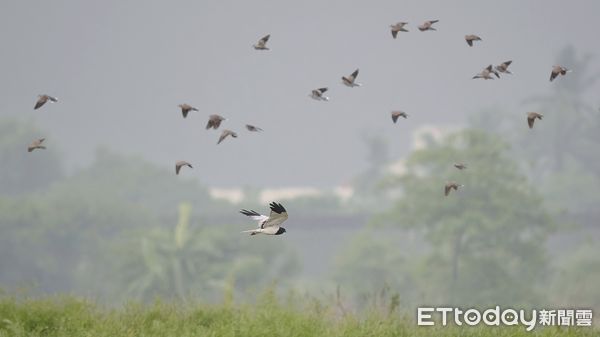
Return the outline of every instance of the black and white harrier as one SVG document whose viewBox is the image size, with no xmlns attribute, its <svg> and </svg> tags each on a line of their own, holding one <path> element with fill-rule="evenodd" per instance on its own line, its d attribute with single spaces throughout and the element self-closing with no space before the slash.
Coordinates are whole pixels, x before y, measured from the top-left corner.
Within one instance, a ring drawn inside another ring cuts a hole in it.
<svg viewBox="0 0 600 337">
<path fill-rule="evenodd" d="M 250 230 L 243 231 L 243 233 L 250 233 L 250 235 L 262 234 L 271 235 L 280 235 L 286 232 L 286 229 L 280 226 L 284 222 L 289 218 L 286 210 L 280 203 L 272 202 L 270 206 L 271 211 L 269 216 L 262 215 L 253 210 L 247 210 L 243 209 L 239 212 L 258 222 L 258 228 Z"/>
</svg>

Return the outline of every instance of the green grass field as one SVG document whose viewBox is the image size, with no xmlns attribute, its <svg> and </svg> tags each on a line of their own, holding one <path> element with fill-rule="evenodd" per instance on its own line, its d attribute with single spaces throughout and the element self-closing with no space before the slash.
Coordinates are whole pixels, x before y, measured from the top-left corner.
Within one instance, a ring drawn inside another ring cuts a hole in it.
<svg viewBox="0 0 600 337">
<path fill-rule="evenodd" d="M 192 336 L 261 336 L 358 336 L 508 336 L 600 336 L 600 331 L 592 328 L 567 329 L 553 328 L 538 329 L 527 333 L 523 327 L 418 327 L 410 317 L 373 311 L 369 314 L 358 315 L 350 314 L 343 315 L 333 306 L 327 306 L 315 300 L 293 300 L 280 301 L 268 296 L 251 305 L 210 305 L 163 303 L 158 301 L 148 305 L 130 304 L 115 308 L 104 307 L 89 301 L 71 297 L 62 296 L 50 298 L 18 300 L 14 298 L 0 298 L 0 336 L 111 336 L 175 336 L 179 337 Z"/>
</svg>

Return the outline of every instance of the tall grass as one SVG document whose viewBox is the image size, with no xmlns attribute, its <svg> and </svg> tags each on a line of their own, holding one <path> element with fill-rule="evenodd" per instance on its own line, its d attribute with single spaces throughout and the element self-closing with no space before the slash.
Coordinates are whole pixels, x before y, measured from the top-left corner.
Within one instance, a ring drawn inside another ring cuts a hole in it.
<svg viewBox="0 0 600 337">
<path fill-rule="evenodd" d="M 288 337 L 333 336 L 363 337 L 368 336 L 524 336 L 600 336 L 600 331 L 589 328 L 571 329 L 547 328 L 526 332 L 523 327 L 418 327 L 410 317 L 403 317 L 396 313 L 384 310 L 372 310 L 359 315 L 342 311 L 335 304 L 327 305 L 315 299 L 299 299 L 293 296 L 281 300 L 269 292 L 252 304 L 239 304 L 225 303 L 218 305 L 209 305 L 155 301 L 151 304 L 130 303 L 116 309 L 102 306 L 88 300 L 67 296 L 60 296 L 41 299 L 19 299 L 12 297 L 0 298 L 0 336 L 63 336 L 67 337 L 90 336 L 175 336 L 179 337 L 194 336 L 234 336 L 247 337 L 284 336 Z"/>
</svg>

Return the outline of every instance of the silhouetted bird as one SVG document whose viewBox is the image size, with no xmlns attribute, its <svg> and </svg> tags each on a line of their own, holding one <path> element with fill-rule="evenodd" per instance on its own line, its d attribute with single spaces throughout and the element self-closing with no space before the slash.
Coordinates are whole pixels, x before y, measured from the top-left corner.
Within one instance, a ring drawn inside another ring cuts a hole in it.
<svg viewBox="0 0 600 337">
<path fill-rule="evenodd" d="M 407 119 L 408 115 L 408 114 L 402 111 L 392 111 L 391 114 L 392 119 L 394 123 L 396 123 L 399 117 L 404 117 L 402 118 Z"/>
<path fill-rule="evenodd" d="M 475 79 L 482 78 L 486 80 L 495 79 L 491 76 L 492 72 L 494 74 L 499 78 L 499 74 L 493 70 L 491 63 L 489 66 L 484 69 L 479 73 L 472 78 Z"/>
<path fill-rule="evenodd" d="M 528 124 L 530 129 L 533 128 L 535 120 L 537 119 L 542 120 L 543 116 L 543 114 L 536 112 L 528 112 L 527 114 L 527 118 Z"/>
<path fill-rule="evenodd" d="M 253 44 L 254 49 L 259 50 L 269 50 L 268 46 L 267 48 L 266 46 L 266 42 L 267 43 L 270 37 L 270 34 L 263 37 L 254 45 Z"/>
<path fill-rule="evenodd" d="M 566 73 L 572 71 L 559 65 L 554 65 L 552 69 L 550 77 L 550 81 L 552 81 L 559 75 L 566 75 Z"/>
<path fill-rule="evenodd" d="M 417 26 L 420 31 L 425 31 L 429 30 L 436 31 L 436 30 L 432 25 L 440 21 L 438 20 L 427 20 L 429 21 L 425 21 L 422 25 Z"/>
<path fill-rule="evenodd" d="M 356 79 L 359 73 L 359 69 L 356 69 L 351 75 L 342 77 L 342 81 L 346 86 L 351 87 L 361 86 L 362 84 L 355 82 Z"/>
<path fill-rule="evenodd" d="M 456 192 L 457 191 L 459 187 L 463 187 L 465 185 L 459 184 L 458 184 L 455 182 L 449 182 L 447 183 L 446 183 L 444 191 L 445 197 L 446 195 L 447 197 L 453 188 Z"/>
<path fill-rule="evenodd" d="M 390 25 L 391 31 L 391 33 L 394 39 L 396 39 L 398 33 L 401 32 L 408 32 L 408 30 L 407 30 L 403 27 L 409 23 L 406 22 L 399 22 L 393 25 Z"/>
<path fill-rule="evenodd" d="M 324 88 L 320 88 L 312 90 L 310 97 L 316 100 L 328 101 L 329 99 L 330 98 L 324 95 L 324 93 L 329 89 L 326 87 L 322 87 Z"/>
<path fill-rule="evenodd" d="M 193 168 L 191 164 L 185 161 L 177 161 L 175 165 L 176 176 L 177 175 L 179 175 L 179 173 L 182 167 L 185 166 L 190 167 L 188 168 Z"/>
<path fill-rule="evenodd" d="M 234 132 L 230 130 L 224 129 L 221 134 L 217 143 L 218 144 L 220 144 L 223 140 L 229 136 L 234 137 L 232 138 L 237 138 L 237 133 Z"/>
<path fill-rule="evenodd" d="M 184 103 L 184 104 L 177 105 L 181 108 L 181 111 L 184 118 L 186 118 L 189 112 L 192 111 L 199 111 L 198 109 L 194 107 Z"/>
<path fill-rule="evenodd" d="M 34 140 L 28 147 L 28 152 L 31 152 L 36 149 L 46 149 L 46 147 L 41 144 L 45 141 L 45 138 L 41 138 L 41 139 Z"/>
<path fill-rule="evenodd" d="M 513 62 L 510 60 L 505 62 L 504 62 L 499 65 L 495 67 L 495 70 L 499 72 L 508 74 L 512 74 L 508 69 L 509 65 Z"/>
<path fill-rule="evenodd" d="M 260 128 L 249 124 L 246 124 L 246 127 L 248 131 L 255 132 L 263 131 L 264 130 Z"/>
<path fill-rule="evenodd" d="M 206 126 L 206 129 L 209 129 L 214 128 L 215 130 L 218 129 L 221 124 L 222 121 L 226 120 L 225 118 L 217 114 L 214 114 L 209 116 L 209 119 Z"/>
<path fill-rule="evenodd" d="M 479 36 L 471 34 L 465 36 L 465 39 L 468 45 L 472 47 L 474 41 L 480 41 L 482 40 Z"/>
<path fill-rule="evenodd" d="M 34 110 L 37 110 L 49 101 L 53 103 L 59 102 L 57 101 L 59 100 L 55 97 L 44 94 L 42 95 L 38 95 L 38 99 L 34 107 Z"/>
</svg>

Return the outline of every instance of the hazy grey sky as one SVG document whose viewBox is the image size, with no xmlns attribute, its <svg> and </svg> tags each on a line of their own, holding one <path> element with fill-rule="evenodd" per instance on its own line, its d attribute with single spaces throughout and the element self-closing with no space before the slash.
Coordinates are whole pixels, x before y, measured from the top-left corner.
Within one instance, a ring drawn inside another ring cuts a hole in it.
<svg viewBox="0 0 600 337">
<path fill-rule="evenodd" d="M 127 154 L 139 154 L 169 169 L 180 158 L 196 164 L 192 174 L 211 186 L 286 186 L 293 185 L 332 186 L 347 181 L 367 166 L 361 134 L 380 132 L 387 139 L 395 157 L 407 152 L 411 131 L 424 124 L 463 124 L 467 115 L 489 106 L 505 107 L 520 115 L 524 112 L 523 98 L 548 91 L 552 85 L 547 78 L 559 50 L 570 44 L 579 52 L 597 55 L 600 48 L 597 42 L 600 2 L 594 1 L 305 1 L 23 1 L 3 0 L 0 4 L 0 40 L 2 44 L 0 115 L 33 120 L 47 132 L 47 146 L 58 147 L 71 167 L 88 164 L 100 144 Z M 486 65 L 513 59 L 513 75 L 492 81 L 470 80 Z M 239 137 L 216 145 L 220 131 L 204 130 L 208 114 L 218 113 L 230 118 L 221 127 L 238 131 Z M 360 67 L 361 88 L 346 88 L 339 78 Z M 61 102 L 32 111 L 37 93 L 56 95 Z M 328 85 L 331 102 L 318 102 L 307 97 L 311 89 Z M 391 39 L 389 24 L 407 20 L 410 32 Z M 393 126 L 388 113 L 399 108 L 411 114 L 409 119 Z M 436 32 L 419 32 L 415 26 L 428 19 L 439 19 Z M 257 52 L 250 46 L 270 32 L 269 52 Z M 184 120 L 176 105 L 185 102 L 200 108 Z M 479 34 L 484 40 L 471 49 L 464 41 L 464 34 Z M 250 134 L 242 127 L 247 122 L 264 128 L 263 134 Z"/>
</svg>

